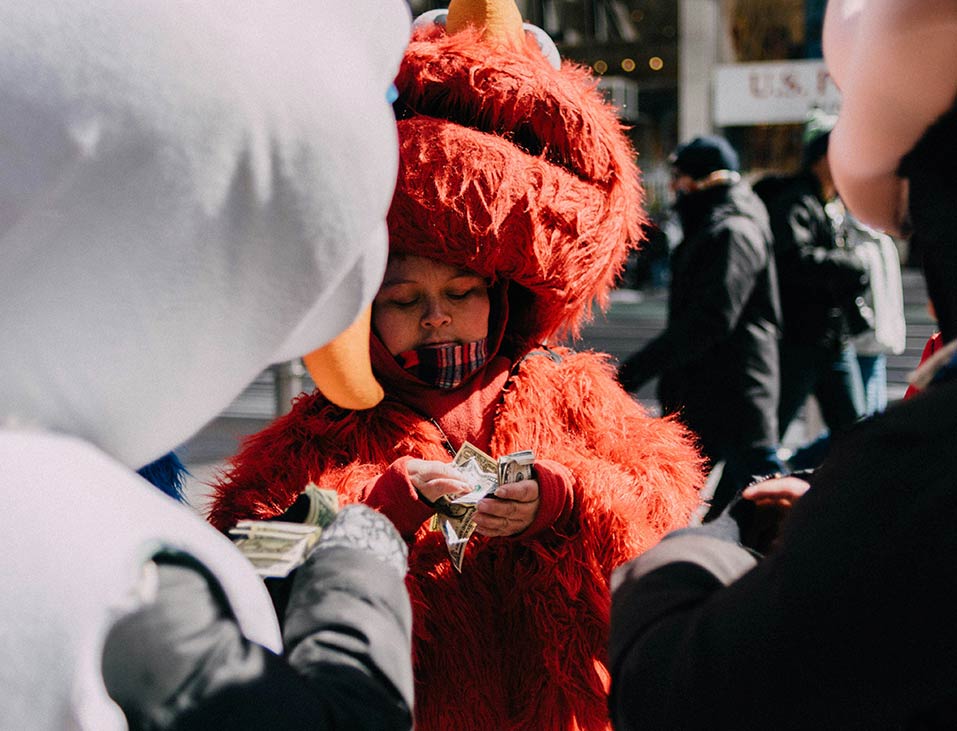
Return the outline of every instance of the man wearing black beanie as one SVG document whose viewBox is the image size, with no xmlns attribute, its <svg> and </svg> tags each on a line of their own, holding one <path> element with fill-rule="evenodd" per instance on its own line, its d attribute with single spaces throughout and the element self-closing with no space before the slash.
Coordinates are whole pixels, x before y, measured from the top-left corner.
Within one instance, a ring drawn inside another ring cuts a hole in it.
<svg viewBox="0 0 957 731">
<path fill-rule="evenodd" d="M 684 237 L 672 254 L 672 274 L 667 327 L 659 336 L 624 361 L 618 379 L 631 392 L 659 374 L 658 394 L 664 413 L 675 413 L 698 436 L 703 452 L 712 464 L 725 463 L 706 518 L 717 516 L 752 475 L 774 473 L 782 468 L 776 457 L 777 440 L 779 303 L 769 223 L 765 207 L 739 173 L 738 155 L 724 137 L 698 137 L 679 146 L 672 156 L 672 184 Z"/>
<path fill-rule="evenodd" d="M 913 382 L 920 392 L 859 423 L 838 441 L 777 534 L 759 534 L 769 551 L 751 542 L 746 517 L 760 512 L 731 509 L 727 519 L 673 533 L 612 575 L 613 596 L 609 663 L 612 681 L 609 707 L 616 731 L 723 729 L 749 730 L 862 729 L 877 731 L 957 728 L 957 634 L 951 598 L 957 588 L 954 476 L 957 472 L 957 358 L 945 349 L 918 369 Z M 850 210 L 866 224 L 902 235 L 908 222 L 932 258 L 925 262 L 929 293 L 945 339 L 957 350 L 957 259 L 953 233 L 957 220 L 957 44 L 957 3 L 922 0 L 829 0 L 823 33 L 825 60 L 842 94 L 842 107 L 829 154 L 838 187 Z M 784 508 L 801 491 L 790 476 L 745 491 L 752 508 L 776 491 Z"/>
</svg>

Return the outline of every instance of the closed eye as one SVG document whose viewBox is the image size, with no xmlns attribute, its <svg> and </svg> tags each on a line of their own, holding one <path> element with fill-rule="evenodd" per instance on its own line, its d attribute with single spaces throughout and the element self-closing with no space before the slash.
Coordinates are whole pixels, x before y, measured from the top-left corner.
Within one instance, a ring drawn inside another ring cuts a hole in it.
<svg viewBox="0 0 957 731">
<path fill-rule="evenodd" d="M 468 298 L 484 292 L 485 288 L 484 286 L 480 287 L 475 287 L 464 291 L 452 292 L 448 292 L 448 297 L 453 300 L 464 300 Z"/>
<path fill-rule="evenodd" d="M 420 299 L 418 296 L 409 296 L 404 298 L 400 297 L 384 297 L 377 298 L 375 304 L 380 307 L 390 307 L 403 309 L 412 307 L 419 303 Z"/>
</svg>

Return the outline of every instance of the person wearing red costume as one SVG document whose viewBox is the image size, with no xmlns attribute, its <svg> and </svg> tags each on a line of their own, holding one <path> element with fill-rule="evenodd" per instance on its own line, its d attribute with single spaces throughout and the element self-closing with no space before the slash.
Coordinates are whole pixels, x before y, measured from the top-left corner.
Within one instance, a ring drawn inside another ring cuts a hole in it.
<svg viewBox="0 0 957 731">
<path fill-rule="evenodd" d="M 372 363 L 387 398 L 372 410 L 350 411 L 334 406 L 318 392 L 299 396 L 290 413 L 248 439 L 216 487 L 209 520 L 222 530 L 245 518 L 287 517 L 309 481 L 339 493 L 341 502 L 363 502 L 388 515 L 411 546 L 408 585 L 412 599 L 416 726 L 419 730 L 607 729 L 610 571 L 654 545 L 665 532 L 686 525 L 701 504 L 702 462 L 689 434 L 676 420 L 651 417 L 619 386 L 607 355 L 547 345 L 577 334 L 596 301 L 603 306 L 630 250 L 640 242 L 642 193 L 631 145 L 585 69 L 548 62 L 548 39 L 524 26 L 513 1 L 504 4 L 456 2 L 417 25 L 396 80 L 401 172 L 389 217 L 390 261 L 373 308 Z M 436 497 L 464 490 L 462 479 L 447 465 L 466 440 L 494 457 L 525 449 L 534 451 L 533 478 L 508 485 L 480 503 L 460 573 L 452 566 L 443 535 L 428 528 Z"/>
</svg>

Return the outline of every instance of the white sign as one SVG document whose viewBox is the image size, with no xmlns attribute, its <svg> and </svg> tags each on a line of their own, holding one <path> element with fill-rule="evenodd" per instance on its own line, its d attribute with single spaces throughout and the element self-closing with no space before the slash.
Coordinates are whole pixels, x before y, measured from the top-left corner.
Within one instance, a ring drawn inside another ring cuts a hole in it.
<svg viewBox="0 0 957 731">
<path fill-rule="evenodd" d="M 822 60 L 801 60 L 796 61 L 747 63 L 716 66 L 713 76 L 713 96 L 714 122 L 716 126 L 724 126 L 805 122 L 809 111 L 815 107 L 829 113 L 836 113 L 840 105 L 840 94 Z"/>
</svg>

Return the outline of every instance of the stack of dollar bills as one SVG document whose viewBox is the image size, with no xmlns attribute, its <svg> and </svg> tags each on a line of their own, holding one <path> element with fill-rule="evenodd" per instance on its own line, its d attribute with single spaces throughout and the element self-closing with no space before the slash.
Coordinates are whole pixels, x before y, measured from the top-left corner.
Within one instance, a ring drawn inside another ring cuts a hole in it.
<svg viewBox="0 0 957 731">
<path fill-rule="evenodd" d="M 494 494 L 499 485 L 531 479 L 534 456 L 532 450 L 521 450 L 495 459 L 466 441 L 453 458 L 452 463 L 473 488 L 469 493 L 453 498 L 442 496 L 436 502 L 437 512 L 430 524 L 432 530 L 440 531 L 444 536 L 453 567 L 461 573 L 465 549 L 476 527 L 472 519 L 479 501 Z"/>
<path fill-rule="evenodd" d="M 309 483 L 303 493 L 309 501 L 308 511 L 303 523 L 263 520 L 251 520 L 241 521 L 229 531 L 229 535 L 239 550 L 252 564 L 259 575 L 264 578 L 284 578 L 303 563 L 320 536 L 323 528 L 330 524 L 338 512 L 338 496 L 334 491 L 318 489 L 313 483 Z"/>
</svg>

